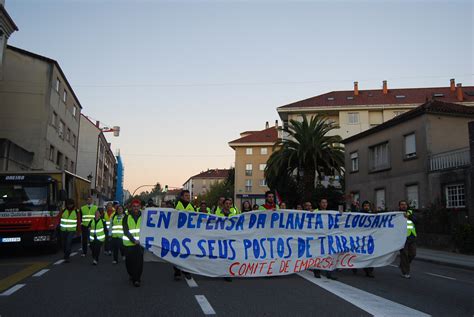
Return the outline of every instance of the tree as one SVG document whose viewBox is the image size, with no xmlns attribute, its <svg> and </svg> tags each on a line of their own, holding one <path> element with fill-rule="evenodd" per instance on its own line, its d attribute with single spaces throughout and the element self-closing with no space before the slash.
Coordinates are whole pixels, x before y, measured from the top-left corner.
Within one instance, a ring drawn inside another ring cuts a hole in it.
<svg viewBox="0 0 474 317">
<path fill-rule="evenodd" d="M 216 206 L 219 197 L 234 197 L 234 188 L 235 170 L 234 168 L 230 168 L 228 176 L 224 181 L 211 184 L 207 192 L 203 195 L 198 197 L 198 201 L 203 200 L 207 202 L 208 207 Z"/>
<path fill-rule="evenodd" d="M 308 121 L 307 117 L 303 114 L 303 121 L 290 120 L 288 127 L 280 128 L 287 137 L 280 140 L 275 144 L 274 149 L 276 149 L 269 158 L 265 172 L 265 176 L 271 189 L 280 188 L 282 184 L 288 184 L 295 187 L 298 193 L 303 196 L 305 201 L 310 201 L 314 192 L 316 183 L 316 176 L 321 182 L 323 175 L 334 175 L 343 171 L 344 163 L 344 152 L 341 145 L 340 147 L 341 137 L 328 135 L 335 127 L 332 123 L 329 123 L 326 117 L 319 115 L 314 116 Z"/>
</svg>

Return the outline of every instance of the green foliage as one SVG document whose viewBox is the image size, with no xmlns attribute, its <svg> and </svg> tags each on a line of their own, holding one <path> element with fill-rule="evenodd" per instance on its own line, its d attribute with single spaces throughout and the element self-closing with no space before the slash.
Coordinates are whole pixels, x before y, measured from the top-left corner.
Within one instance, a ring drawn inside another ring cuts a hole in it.
<svg viewBox="0 0 474 317">
<path fill-rule="evenodd" d="M 307 117 L 303 114 L 303 121 L 290 120 L 289 127 L 281 129 L 287 137 L 281 140 L 273 147 L 278 149 L 273 152 L 268 161 L 265 172 L 265 176 L 270 188 L 283 192 L 287 191 L 284 185 L 287 184 L 297 195 L 301 195 L 305 201 L 311 201 L 315 190 L 316 173 L 320 180 L 325 175 L 335 175 L 342 172 L 344 167 L 344 149 L 339 145 L 342 140 L 340 136 L 331 136 L 327 134 L 335 128 L 334 124 L 329 123 L 326 117 L 319 115 L 315 116 L 308 121 Z"/>
<path fill-rule="evenodd" d="M 467 223 L 465 224 L 459 225 L 454 229 L 452 234 L 453 238 L 456 248 L 458 248 L 461 253 L 474 253 L 474 227 Z"/>
<path fill-rule="evenodd" d="M 233 198 L 234 194 L 235 169 L 231 168 L 228 176 L 225 181 L 211 184 L 207 192 L 203 195 L 198 196 L 197 203 L 199 204 L 200 201 L 205 200 L 209 208 L 211 208 L 217 204 L 219 197 L 229 197 Z"/>
</svg>

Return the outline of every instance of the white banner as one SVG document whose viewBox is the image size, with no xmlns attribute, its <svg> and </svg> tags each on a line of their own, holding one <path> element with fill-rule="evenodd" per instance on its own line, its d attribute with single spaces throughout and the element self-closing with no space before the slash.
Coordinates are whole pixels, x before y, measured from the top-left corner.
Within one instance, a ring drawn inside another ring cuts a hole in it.
<svg viewBox="0 0 474 317">
<path fill-rule="evenodd" d="M 377 214 L 349 213 L 341 214 L 337 211 L 309 212 L 293 210 L 261 211 L 247 213 L 228 218 L 200 213 L 181 211 L 165 208 L 148 208 L 143 212 L 140 236 L 140 243 L 154 255 L 188 272 L 213 277 L 249 277 L 283 275 L 292 274 L 312 268 L 327 270 L 386 266 L 393 262 L 399 250 L 403 248 L 406 238 L 407 223 L 402 212 L 393 212 Z"/>
</svg>

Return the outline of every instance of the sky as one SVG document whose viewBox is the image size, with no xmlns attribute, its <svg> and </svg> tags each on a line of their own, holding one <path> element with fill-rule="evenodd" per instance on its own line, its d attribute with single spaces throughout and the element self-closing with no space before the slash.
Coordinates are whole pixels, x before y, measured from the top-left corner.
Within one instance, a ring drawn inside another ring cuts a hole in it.
<svg viewBox="0 0 474 317">
<path fill-rule="evenodd" d="M 158 183 L 179 188 L 189 177 L 209 168 L 228 168 L 234 164 L 234 152 L 227 143 L 238 138 L 241 131 L 264 129 L 266 120 L 273 124 L 278 118 L 277 107 L 334 90 L 350 90 L 356 80 L 361 90 L 381 88 L 383 80 L 387 80 L 389 88 L 448 86 L 450 77 L 466 86 L 474 84 L 473 24 L 474 14 L 472 1 L 278 1 L 263 0 L 241 1 L 207 1 L 39 0 L 6 0 L 6 8 L 20 29 L 9 38 L 9 44 L 49 57 L 58 61 L 81 102 L 84 114 L 109 126 L 121 126 L 120 137 L 107 136 L 114 150 L 120 150 L 125 166 L 125 187 L 132 192 L 139 186 Z"/>
</svg>

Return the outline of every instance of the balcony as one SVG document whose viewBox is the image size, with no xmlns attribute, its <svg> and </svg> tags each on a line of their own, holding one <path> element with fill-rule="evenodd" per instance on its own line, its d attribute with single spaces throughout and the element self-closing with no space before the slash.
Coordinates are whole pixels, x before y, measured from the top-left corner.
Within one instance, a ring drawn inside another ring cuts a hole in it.
<svg viewBox="0 0 474 317">
<path fill-rule="evenodd" d="M 449 169 L 458 168 L 464 167 L 470 165 L 470 152 L 469 148 L 464 148 L 456 150 L 433 155 L 429 159 L 429 171 L 431 172 Z"/>
</svg>

